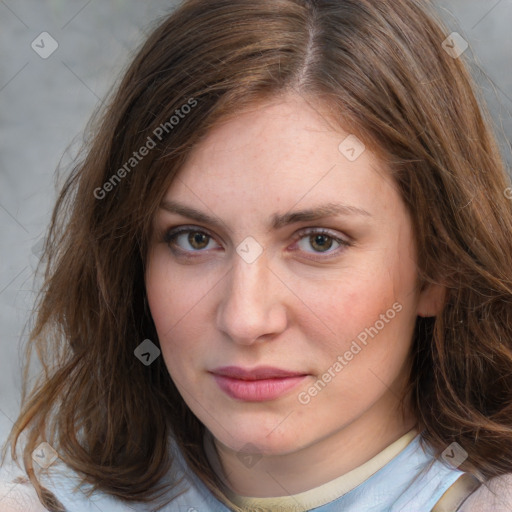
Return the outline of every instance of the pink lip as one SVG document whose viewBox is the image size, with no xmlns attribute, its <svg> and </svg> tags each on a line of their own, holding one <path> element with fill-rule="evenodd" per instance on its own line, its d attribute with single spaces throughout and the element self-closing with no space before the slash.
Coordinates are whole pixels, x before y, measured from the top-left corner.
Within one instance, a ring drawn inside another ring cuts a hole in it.
<svg viewBox="0 0 512 512">
<path fill-rule="evenodd" d="M 279 369 L 274 367 L 262 366 L 249 370 L 234 366 L 230 366 L 215 369 L 212 372 L 216 382 L 222 391 L 232 398 L 245 401 L 251 401 L 258 402 L 276 399 L 277 398 L 296 386 L 306 378 L 307 374 Z"/>
</svg>

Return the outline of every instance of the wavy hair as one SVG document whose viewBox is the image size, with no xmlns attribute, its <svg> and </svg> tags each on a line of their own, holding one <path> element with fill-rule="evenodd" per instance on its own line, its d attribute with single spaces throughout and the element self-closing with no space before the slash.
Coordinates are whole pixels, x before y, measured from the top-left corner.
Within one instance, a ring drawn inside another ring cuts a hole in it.
<svg viewBox="0 0 512 512">
<path fill-rule="evenodd" d="M 418 278 L 422 284 L 441 283 L 447 288 L 443 310 L 436 318 L 418 318 L 411 346 L 412 370 L 408 387 L 423 439 L 438 454 L 456 440 L 470 455 L 460 468 L 486 479 L 512 472 L 512 202 L 504 195 L 509 182 L 485 108 L 462 57 L 449 56 L 442 44 L 448 33 L 431 8 L 418 0 L 187 0 L 157 25 L 132 61 L 107 104 L 90 126 L 91 137 L 61 190 L 52 217 L 45 248 L 46 271 L 27 350 L 22 410 L 8 440 L 13 458 L 24 433 L 24 468 L 43 503 L 52 510 L 62 510 L 56 499 L 39 484 L 30 455 L 41 439 L 49 442 L 73 471 L 94 488 L 127 501 L 152 501 L 169 489 L 161 484 L 170 467 L 169 437 L 172 433 L 191 468 L 220 500 L 239 510 L 222 492 L 219 480 L 208 463 L 202 445 L 204 427 L 190 411 L 171 380 L 162 358 L 147 367 L 134 358 L 134 350 L 145 338 L 159 343 L 145 297 L 144 271 L 153 217 L 166 191 L 190 153 L 212 128 L 255 103 L 291 92 L 328 107 L 331 125 L 351 131 L 376 153 L 392 175 L 412 218 L 418 253 Z M 44 368 L 36 384 L 28 386 L 28 365 L 35 350 Z"/>
</svg>

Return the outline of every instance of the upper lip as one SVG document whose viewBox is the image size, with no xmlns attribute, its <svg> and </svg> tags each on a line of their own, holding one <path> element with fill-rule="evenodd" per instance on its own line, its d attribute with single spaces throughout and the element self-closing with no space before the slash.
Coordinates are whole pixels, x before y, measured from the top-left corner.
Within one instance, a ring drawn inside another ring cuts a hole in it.
<svg viewBox="0 0 512 512">
<path fill-rule="evenodd" d="M 291 371 L 269 366 L 259 366 L 252 369 L 247 369 L 235 366 L 224 366 L 212 370 L 211 373 L 243 380 L 258 380 L 274 378 L 282 378 L 307 375 L 303 372 Z"/>
</svg>

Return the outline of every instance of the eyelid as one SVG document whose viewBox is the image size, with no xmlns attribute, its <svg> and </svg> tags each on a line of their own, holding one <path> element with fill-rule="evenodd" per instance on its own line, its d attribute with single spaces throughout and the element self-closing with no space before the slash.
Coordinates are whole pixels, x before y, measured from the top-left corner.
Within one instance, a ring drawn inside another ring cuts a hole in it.
<svg viewBox="0 0 512 512">
<path fill-rule="evenodd" d="M 318 227 L 307 227 L 299 230 L 293 235 L 295 239 L 299 239 L 309 234 L 315 234 L 326 235 L 335 240 L 344 243 L 352 243 L 352 238 L 347 235 L 340 235 L 336 232 L 328 228 Z"/>
</svg>

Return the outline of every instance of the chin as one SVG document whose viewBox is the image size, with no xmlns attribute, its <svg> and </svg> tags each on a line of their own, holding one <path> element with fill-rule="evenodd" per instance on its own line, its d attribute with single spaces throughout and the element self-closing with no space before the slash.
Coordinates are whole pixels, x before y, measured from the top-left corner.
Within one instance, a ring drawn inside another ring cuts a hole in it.
<svg viewBox="0 0 512 512">
<path fill-rule="evenodd" d="M 223 430 L 218 437 L 214 434 L 217 439 L 231 450 L 236 452 L 243 451 L 251 451 L 258 452 L 265 456 L 278 455 L 284 455 L 296 451 L 302 446 L 301 441 L 293 432 L 287 432 L 285 436 L 282 435 L 275 430 L 269 434 L 270 430 L 259 428 L 253 424 L 246 427 L 240 424 L 240 429 L 234 430 L 229 434 Z"/>
</svg>

